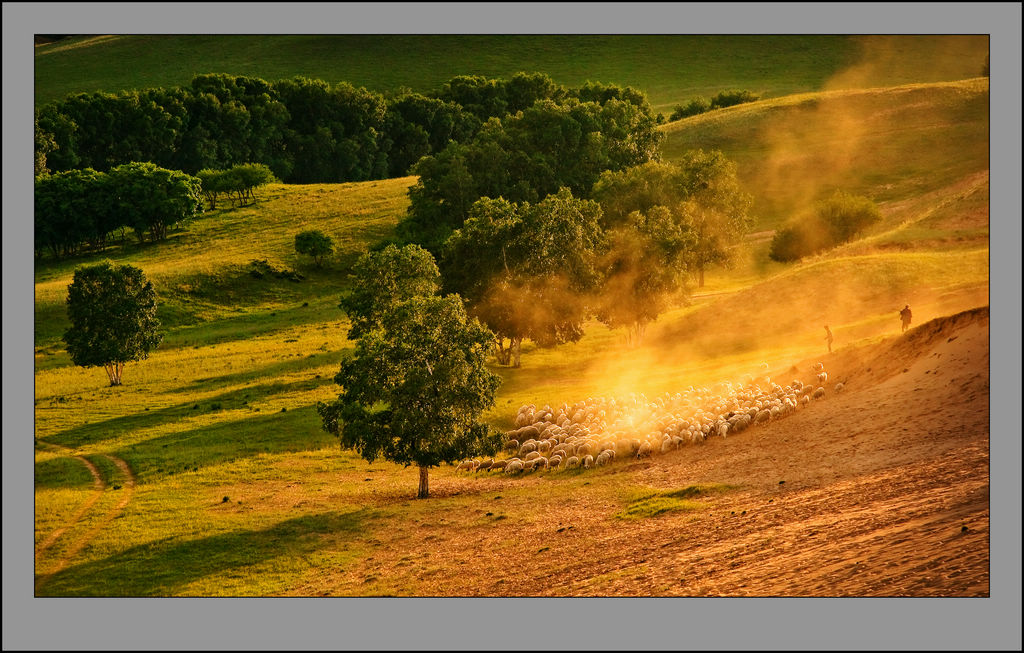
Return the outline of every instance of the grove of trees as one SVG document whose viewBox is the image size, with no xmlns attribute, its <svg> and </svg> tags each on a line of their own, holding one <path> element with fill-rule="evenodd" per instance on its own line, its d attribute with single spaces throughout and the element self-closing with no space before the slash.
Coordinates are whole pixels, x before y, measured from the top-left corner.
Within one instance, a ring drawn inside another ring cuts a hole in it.
<svg viewBox="0 0 1024 653">
<path fill-rule="evenodd" d="M 82 251 L 86 245 L 101 249 L 113 232 L 131 227 L 141 243 L 147 236 L 152 241 L 166 239 L 169 228 L 192 219 L 202 211 L 201 186 L 199 179 L 177 171 L 160 168 L 151 163 L 129 163 L 115 167 L 105 173 L 89 168 L 36 176 L 34 200 L 35 239 L 34 244 L 37 255 L 47 250 L 55 257 L 74 255 Z"/>
<path fill-rule="evenodd" d="M 70 325 L 63 336 L 69 354 L 76 365 L 84 367 L 103 366 L 111 386 L 121 385 L 125 363 L 147 358 L 149 354 L 162 340 L 156 313 L 157 308 L 155 290 L 140 269 L 129 265 L 115 265 L 108 261 L 95 265 L 78 267 L 69 286 L 66 302 Z"/>
<path fill-rule="evenodd" d="M 479 420 L 481 413 L 493 405 L 500 379 L 486 368 L 485 359 L 493 344 L 494 334 L 465 312 L 462 300 L 457 295 L 437 296 L 438 271 L 428 251 L 412 245 L 399 249 L 393 246 L 363 255 L 353 273 L 353 292 L 342 302 L 353 322 L 347 337 L 356 341 L 355 353 L 343 362 L 335 380 L 343 389 L 335 401 L 316 405 L 325 430 L 338 436 L 343 447 L 353 449 L 369 463 L 379 458 L 419 469 L 418 498 L 429 497 L 429 468 L 445 463 L 454 463 L 468 456 L 494 453 L 500 447 L 501 435 Z"/>
<path fill-rule="evenodd" d="M 544 347 L 579 340 L 586 320 L 594 316 L 611 328 L 627 327 L 631 342 L 639 342 L 648 324 L 687 293 L 687 279 L 694 275 L 701 286 L 706 267 L 730 264 L 751 222 L 748 212 L 751 199 L 739 186 L 734 165 L 718 152 L 691 151 L 676 164 L 650 162 L 602 174 L 593 188 L 594 199 L 582 199 L 565 186 L 536 203 L 481 197 L 468 207 L 466 220 L 449 235 L 441 249 L 442 289 L 462 295 L 469 309 L 497 335 L 496 354 L 499 363 L 521 366 L 521 344 L 526 338 Z"/>
<path fill-rule="evenodd" d="M 89 168 L 104 172 L 130 161 L 150 161 L 159 166 L 195 174 L 202 170 L 224 170 L 247 163 L 262 163 L 285 183 L 325 183 L 366 180 L 405 175 L 421 157 L 443 151 L 451 143 L 468 143 L 489 119 L 511 117 L 541 101 L 607 104 L 612 100 L 647 106 L 642 94 L 634 90 L 596 84 L 567 89 L 542 73 L 518 73 L 508 80 L 471 76 L 456 77 L 434 92 L 422 94 L 406 90 L 386 96 L 342 82 L 333 85 L 321 80 L 299 77 L 271 82 L 258 78 L 220 74 L 197 75 L 187 86 L 107 93 L 79 93 L 40 107 L 36 113 L 36 172 L 48 167 L 52 172 Z M 614 130 L 629 129 L 628 124 L 609 125 L 610 115 L 602 126 Z"/>
</svg>

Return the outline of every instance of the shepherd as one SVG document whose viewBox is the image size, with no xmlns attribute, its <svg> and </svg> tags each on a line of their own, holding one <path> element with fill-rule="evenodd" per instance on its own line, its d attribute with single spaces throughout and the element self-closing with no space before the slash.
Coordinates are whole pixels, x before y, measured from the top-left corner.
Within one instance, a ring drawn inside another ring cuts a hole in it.
<svg viewBox="0 0 1024 653">
<path fill-rule="evenodd" d="M 906 305 L 900 312 L 900 316 L 902 324 L 902 328 L 901 332 L 905 332 L 911 322 L 912 316 L 911 310 L 909 309 L 909 305 Z"/>
<path fill-rule="evenodd" d="M 833 336 L 831 331 L 828 325 L 825 325 L 824 328 L 826 332 L 826 336 L 825 340 L 827 341 L 829 354 L 832 352 L 832 348 Z"/>
</svg>

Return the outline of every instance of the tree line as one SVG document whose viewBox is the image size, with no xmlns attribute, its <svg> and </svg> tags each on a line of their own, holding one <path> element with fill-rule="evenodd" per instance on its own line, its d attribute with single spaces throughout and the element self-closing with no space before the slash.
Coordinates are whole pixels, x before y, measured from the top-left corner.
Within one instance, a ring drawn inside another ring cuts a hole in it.
<svg viewBox="0 0 1024 653">
<path fill-rule="evenodd" d="M 605 104 L 612 99 L 647 105 L 640 91 L 595 83 L 568 89 L 540 73 L 519 73 L 506 80 L 474 76 L 457 76 L 435 91 L 423 95 L 406 89 L 383 95 L 343 82 L 332 85 L 322 80 L 300 77 L 272 82 L 257 78 L 222 74 L 197 75 L 187 86 L 106 93 L 77 93 L 39 108 L 36 113 L 36 172 L 90 168 L 103 172 L 127 162 L 145 161 L 193 175 L 204 169 L 222 170 L 246 163 L 262 163 L 285 183 L 325 183 L 370 180 L 405 175 L 421 157 L 443 151 L 451 143 L 469 142 L 491 119 L 503 119 L 528 109 L 541 100 L 560 106 L 568 102 Z"/>
<path fill-rule="evenodd" d="M 131 228 L 140 242 L 165 240 L 170 228 L 187 221 L 202 212 L 201 183 L 199 179 L 178 171 L 161 168 L 151 163 L 134 162 L 117 166 L 104 173 L 90 168 L 36 176 L 34 200 L 35 249 L 37 256 L 47 251 L 56 258 L 78 254 L 87 246 L 99 249 L 106 245 L 110 236 L 120 230 L 123 242 L 126 228 Z"/>
</svg>

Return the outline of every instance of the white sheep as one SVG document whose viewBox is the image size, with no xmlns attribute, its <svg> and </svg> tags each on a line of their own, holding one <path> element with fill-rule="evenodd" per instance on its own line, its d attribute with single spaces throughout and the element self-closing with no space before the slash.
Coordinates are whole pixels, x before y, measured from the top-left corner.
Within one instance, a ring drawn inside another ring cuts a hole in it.
<svg viewBox="0 0 1024 653">
<path fill-rule="evenodd" d="M 824 387 L 819 387 L 813 392 L 812 397 L 814 399 L 818 399 L 824 397 L 825 393 Z"/>
<path fill-rule="evenodd" d="M 837 393 L 842 392 L 845 387 L 844 383 L 840 382 L 841 383 L 837 383 L 834 387 L 834 391 Z"/>
<path fill-rule="evenodd" d="M 521 460 L 514 460 L 509 462 L 506 466 L 504 470 L 506 474 L 514 474 L 519 473 L 524 471 L 524 466 Z"/>
<path fill-rule="evenodd" d="M 594 459 L 592 455 L 586 455 L 582 460 L 582 464 L 585 469 L 591 469 L 594 465 Z"/>
<path fill-rule="evenodd" d="M 828 377 L 827 372 L 821 371 L 817 376 L 817 377 L 819 384 L 823 384 L 826 382 Z"/>
</svg>

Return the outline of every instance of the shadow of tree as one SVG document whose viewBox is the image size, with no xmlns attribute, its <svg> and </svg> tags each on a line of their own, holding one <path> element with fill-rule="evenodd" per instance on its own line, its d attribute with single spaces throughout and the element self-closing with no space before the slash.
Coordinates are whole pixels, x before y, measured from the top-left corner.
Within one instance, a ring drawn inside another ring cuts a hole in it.
<svg viewBox="0 0 1024 653">
<path fill-rule="evenodd" d="M 156 410 L 140 411 L 127 415 L 106 420 L 88 423 L 58 432 L 45 438 L 48 442 L 73 447 L 115 439 L 127 433 L 158 426 L 194 415 L 218 410 L 217 405 L 222 409 L 242 408 L 245 402 L 296 391 L 308 391 L 324 385 L 333 384 L 333 378 L 310 379 L 288 383 L 270 383 L 238 389 L 199 401 L 193 400 Z M 249 373 L 244 373 L 239 377 L 244 379 Z"/>
<path fill-rule="evenodd" d="M 159 436 L 118 449 L 110 454 L 125 459 L 135 472 L 140 484 L 155 482 L 174 474 L 197 471 L 201 468 L 256 456 L 263 453 L 291 453 L 320 449 L 337 444 L 336 437 L 324 431 L 313 404 L 291 410 L 218 423 L 194 429 Z"/>
<path fill-rule="evenodd" d="M 317 551 L 324 536 L 344 537 L 349 543 L 367 528 L 367 522 L 376 516 L 370 509 L 364 508 L 353 512 L 334 512 L 302 516 L 280 522 L 262 530 L 243 530 L 184 541 L 179 538 L 171 538 L 135 546 L 103 559 L 69 567 L 52 576 L 43 587 L 44 596 L 112 596 L 116 597 L 171 596 L 189 584 L 208 576 L 238 570 L 281 556 L 294 558 Z"/>
</svg>

